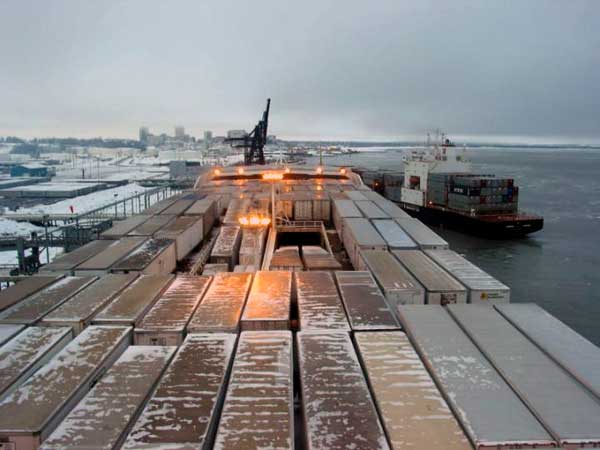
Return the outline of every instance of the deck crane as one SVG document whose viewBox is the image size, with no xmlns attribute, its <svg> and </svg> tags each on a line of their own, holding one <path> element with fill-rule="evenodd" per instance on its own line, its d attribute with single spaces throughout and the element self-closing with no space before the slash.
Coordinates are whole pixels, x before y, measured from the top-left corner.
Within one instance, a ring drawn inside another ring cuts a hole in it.
<svg viewBox="0 0 600 450">
<path fill-rule="evenodd" d="M 268 121 L 269 117 L 270 103 L 271 99 L 268 97 L 266 108 L 261 119 L 251 132 L 242 137 L 234 137 L 226 139 L 226 142 L 230 142 L 233 148 L 244 148 L 244 165 L 260 164 L 265 165 L 265 158 L 263 148 L 267 141 Z"/>
</svg>

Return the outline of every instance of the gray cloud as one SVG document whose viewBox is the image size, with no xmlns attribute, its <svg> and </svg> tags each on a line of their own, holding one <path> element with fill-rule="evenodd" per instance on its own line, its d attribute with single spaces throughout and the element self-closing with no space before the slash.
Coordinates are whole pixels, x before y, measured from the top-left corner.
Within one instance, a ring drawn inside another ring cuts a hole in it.
<svg viewBox="0 0 600 450">
<path fill-rule="evenodd" d="M 359 1 L 306 0 L 301 2 L 212 0 L 166 1 L 151 0 L 82 2 L 77 0 L 2 0 L 0 10 L 0 134 L 104 136 L 135 136 L 138 125 L 147 124 L 155 131 L 171 131 L 174 124 L 183 124 L 195 135 L 208 128 L 220 132 L 230 128 L 250 127 L 259 115 L 267 95 L 273 98 L 272 132 L 288 137 L 393 138 L 441 126 L 452 134 L 558 136 L 600 138 L 600 3 L 594 0 L 486 1 L 401 1 L 397 0 Z"/>
</svg>

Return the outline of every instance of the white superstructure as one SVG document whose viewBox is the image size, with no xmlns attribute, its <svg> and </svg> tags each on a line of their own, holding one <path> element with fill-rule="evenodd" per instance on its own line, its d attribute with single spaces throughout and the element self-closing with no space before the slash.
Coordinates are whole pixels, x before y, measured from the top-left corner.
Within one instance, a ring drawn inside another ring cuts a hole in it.
<svg viewBox="0 0 600 450">
<path fill-rule="evenodd" d="M 471 173 L 471 163 L 466 157 L 466 148 L 459 149 L 452 144 L 447 138 L 444 142 L 442 134 L 442 142 L 431 145 L 428 137 L 428 143 L 424 148 L 416 149 L 404 157 L 404 183 L 401 190 L 401 200 L 406 203 L 413 204 L 419 206 L 425 206 L 427 194 L 428 177 L 429 173 Z"/>
</svg>

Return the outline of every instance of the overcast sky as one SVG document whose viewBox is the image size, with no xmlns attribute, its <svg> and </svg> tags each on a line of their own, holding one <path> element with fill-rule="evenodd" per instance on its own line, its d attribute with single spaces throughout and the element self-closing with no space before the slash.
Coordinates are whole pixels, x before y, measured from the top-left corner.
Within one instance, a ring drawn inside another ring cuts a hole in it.
<svg viewBox="0 0 600 450">
<path fill-rule="evenodd" d="M 153 133 L 173 132 L 173 126 L 180 123 L 194 136 L 209 128 L 218 134 L 230 128 L 251 128 L 262 112 L 266 97 L 272 97 L 271 132 L 283 137 L 318 138 L 394 139 L 439 127 L 453 135 L 529 136 L 600 140 L 600 1 L 458 0 L 339 0 L 266 1 L 199 0 L 181 1 L 151 0 L 122 1 L 110 0 L 0 0 L 0 135 L 41 136 L 97 136 L 136 137 L 139 125 L 148 125 Z"/>
</svg>

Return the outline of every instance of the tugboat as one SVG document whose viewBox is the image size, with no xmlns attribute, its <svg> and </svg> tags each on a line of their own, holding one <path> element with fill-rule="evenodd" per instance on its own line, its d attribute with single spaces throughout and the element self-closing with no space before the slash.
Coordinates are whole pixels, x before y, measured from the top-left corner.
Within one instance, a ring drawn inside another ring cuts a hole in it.
<svg viewBox="0 0 600 450">
<path fill-rule="evenodd" d="M 425 149 L 414 150 L 404 158 L 404 177 L 399 204 L 408 213 L 431 225 L 441 226 L 484 237 L 496 239 L 521 237 L 543 229 L 543 217 L 537 215 L 519 211 L 518 205 L 519 189 L 514 183 L 514 179 L 497 177 L 492 174 L 474 174 L 465 149 L 460 150 L 442 134 L 440 140 L 432 143 L 429 135 Z"/>
</svg>

